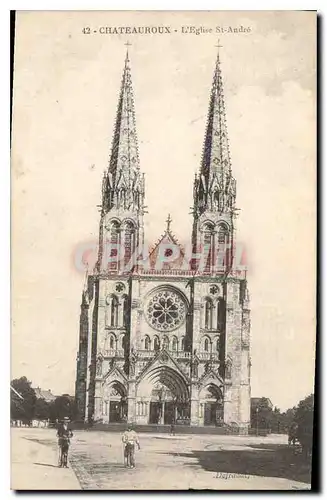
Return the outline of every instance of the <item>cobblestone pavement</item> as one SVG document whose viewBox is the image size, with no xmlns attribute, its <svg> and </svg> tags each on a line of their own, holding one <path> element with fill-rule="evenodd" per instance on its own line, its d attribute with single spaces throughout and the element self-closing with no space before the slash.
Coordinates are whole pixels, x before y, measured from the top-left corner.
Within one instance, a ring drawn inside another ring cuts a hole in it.
<svg viewBox="0 0 327 500">
<path fill-rule="evenodd" d="M 228 436 L 190 435 L 175 436 L 140 434 L 141 450 L 136 452 L 136 468 L 132 470 L 124 468 L 121 438 L 120 434 L 92 431 L 75 431 L 70 451 L 70 464 L 76 475 L 83 490 L 185 490 L 189 489 L 240 490 L 277 490 L 310 489 L 310 481 L 307 471 L 303 471 L 303 466 L 296 455 L 288 448 L 285 436 L 273 436 L 265 438 Z M 41 429 L 31 431 L 39 434 L 38 439 L 48 443 L 55 438 L 55 431 Z"/>
<path fill-rule="evenodd" d="M 254 438 L 227 436 L 196 436 L 184 435 L 180 436 L 154 435 L 144 434 L 140 436 L 141 450 L 136 452 L 136 470 L 124 469 L 121 437 L 118 433 L 92 432 L 76 432 L 71 451 L 71 463 L 83 489 L 142 490 L 213 489 L 218 490 L 239 489 L 270 489 L 275 490 L 310 489 L 309 484 L 302 481 L 296 481 L 280 467 L 281 477 L 278 468 L 274 470 L 275 452 L 268 446 L 286 445 L 286 437 Z M 272 471 L 273 477 L 265 476 L 265 469 Z M 226 467 L 224 453 L 229 462 Z M 252 453 L 252 463 L 248 463 Z M 242 464 L 242 455 L 246 454 Z M 232 458 L 236 463 L 230 464 Z"/>
</svg>

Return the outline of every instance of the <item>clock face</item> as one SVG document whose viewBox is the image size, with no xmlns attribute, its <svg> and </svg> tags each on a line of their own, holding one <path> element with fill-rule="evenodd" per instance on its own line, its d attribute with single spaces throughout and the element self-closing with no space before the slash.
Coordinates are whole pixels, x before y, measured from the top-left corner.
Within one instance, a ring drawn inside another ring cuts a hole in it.
<svg viewBox="0 0 327 500">
<path fill-rule="evenodd" d="M 145 316 L 150 326 L 159 331 L 170 331 L 174 330 L 180 326 L 185 322 L 186 314 L 186 306 L 184 301 L 179 293 L 168 289 L 160 289 L 151 295 L 145 307 Z"/>
</svg>

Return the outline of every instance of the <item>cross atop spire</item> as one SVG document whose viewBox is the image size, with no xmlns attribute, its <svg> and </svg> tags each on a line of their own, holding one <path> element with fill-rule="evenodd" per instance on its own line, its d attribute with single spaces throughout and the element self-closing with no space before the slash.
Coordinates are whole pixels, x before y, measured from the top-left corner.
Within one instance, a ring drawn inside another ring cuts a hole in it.
<svg viewBox="0 0 327 500">
<path fill-rule="evenodd" d="M 129 51 L 128 53 L 129 48 L 132 44 L 128 41 L 124 44 L 126 47 L 126 59 L 125 64 L 129 59 Z"/>
<path fill-rule="evenodd" d="M 218 41 L 217 45 L 214 46 L 218 48 L 218 56 L 219 54 L 219 49 L 223 47 L 224 46 L 220 45 L 219 41 L 220 43 L 220 39 L 218 39 Z"/>
<path fill-rule="evenodd" d="M 167 227 L 166 231 L 168 232 L 170 231 L 170 227 L 172 220 L 170 213 L 169 213 L 166 221 L 167 225 Z"/>
</svg>

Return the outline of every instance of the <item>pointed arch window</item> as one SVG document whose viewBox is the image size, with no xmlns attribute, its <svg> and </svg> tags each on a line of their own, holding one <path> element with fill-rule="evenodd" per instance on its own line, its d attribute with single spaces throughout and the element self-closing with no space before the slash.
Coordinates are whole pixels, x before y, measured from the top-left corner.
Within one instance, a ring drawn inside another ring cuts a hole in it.
<svg viewBox="0 0 327 500">
<path fill-rule="evenodd" d="M 205 352 L 209 352 L 209 339 L 207 338 L 205 338 L 204 343 L 204 350 Z"/>
<path fill-rule="evenodd" d="M 125 267 L 127 271 L 131 269 L 132 265 L 131 259 L 135 258 L 134 257 L 135 247 L 135 226 L 131 221 L 127 221 L 125 224 L 124 229 L 124 248 L 125 252 L 124 257 L 124 261 Z"/>
<path fill-rule="evenodd" d="M 109 228 L 109 240 L 108 242 L 109 246 L 108 250 L 109 262 L 109 270 L 114 271 L 118 269 L 119 253 L 120 225 L 118 221 L 112 221 Z"/>
<path fill-rule="evenodd" d="M 126 208 L 126 191 L 124 187 L 121 190 L 121 202 L 124 208 L 125 210 Z"/>
<path fill-rule="evenodd" d="M 178 342 L 177 337 L 174 336 L 172 340 L 172 351 L 177 351 L 178 346 Z"/>
<path fill-rule="evenodd" d="M 123 335 L 122 338 L 121 342 L 122 348 L 123 349 L 125 350 L 126 344 L 126 335 Z"/>
<path fill-rule="evenodd" d="M 146 335 L 144 345 L 145 350 L 151 350 L 151 341 L 148 335 L 147 337 Z"/>
<path fill-rule="evenodd" d="M 115 349 L 115 339 L 114 335 L 111 334 L 109 338 L 109 348 L 111 349 Z"/>
<path fill-rule="evenodd" d="M 163 349 L 164 349 L 168 350 L 169 348 L 169 340 L 167 336 L 164 336 L 163 339 Z"/>
<path fill-rule="evenodd" d="M 182 337 L 181 342 L 181 350 L 184 351 L 185 351 L 185 337 Z"/>
<path fill-rule="evenodd" d="M 126 328 L 128 324 L 129 313 L 129 309 L 128 298 L 125 294 L 122 299 L 123 315 L 123 326 Z"/>
<path fill-rule="evenodd" d="M 224 307 L 224 300 L 221 298 L 220 298 L 217 303 L 217 328 L 220 332 L 223 329 L 224 325 L 224 316 L 225 312 Z"/>
<path fill-rule="evenodd" d="M 211 223 L 207 222 L 203 227 L 203 247 L 202 251 L 204 252 L 205 272 L 210 272 L 212 268 L 213 264 L 214 252 L 214 225 Z"/>
<path fill-rule="evenodd" d="M 104 341 L 104 347 L 103 345 L 104 351 L 107 351 L 110 347 L 110 335 L 108 334 L 106 334 Z"/>
<path fill-rule="evenodd" d="M 220 256 L 220 260 L 219 261 L 224 268 L 227 264 L 228 266 L 229 258 L 229 250 L 228 246 L 229 242 L 229 234 L 228 229 L 225 224 L 221 224 L 219 225 L 218 234 L 218 251 Z"/>
<path fill-rule="evenodd" d="M 118 314 L 119 304 L 118 299 L 116 296 L 112 296 L 111 300 L 110 309 L 110 326 L 114 327 L 118 326 Z"/>
<path fill-rule="evenodd" d="M 158 336 L 155 336 L 154 339 L 154 350 L 157 351 L 160 349 L 160 342 Z"/>
<path fill-rule="evenodd" d="M 210 330 L 212 330 L 213 326 L 213 304 L 211 300 L 212 299 L 206 299 L 205 302 L 205 329 Z"/>
<path fill-rule="evenodd" d="M 218 243 L 222 245 L 225 244 L 226 244 L 226 240 L 228 239 L 228 229 L 225 224 L 221 224 L 219 225 L 218 236 Z"/>
</svg>

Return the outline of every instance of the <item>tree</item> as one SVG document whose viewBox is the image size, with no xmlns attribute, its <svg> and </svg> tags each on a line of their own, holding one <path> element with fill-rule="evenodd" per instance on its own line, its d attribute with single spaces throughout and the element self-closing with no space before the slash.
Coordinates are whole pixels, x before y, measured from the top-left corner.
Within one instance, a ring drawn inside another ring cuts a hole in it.
<svg viewBox="0 0 327 500">
<path fill-rule="evenodd" d="M 11 418 L 14 420 L 20 420 L 25 423 L 29 423 L 33 419 L 35 412 L 36 395 L 34 390 L 31 386 L 31 382 L 24 376 L 22 378 L 11 380 L 11 386 L 20 394 L 23 399 L 20 399 L 14 391 L 11 391 Z"/>
<path fill-rule="evenodd" d="M 297 436 L 299 441 L 300 441 L 303 451 L 306 456 L 310 454 L 312 449 L 313 429 L 314 403 L 314 395 L 312 394 L 301 400 L 295 412 L 294 421 L 298 425 Z"/>
<path fill-rule="evenodd" d="M 58 396 L 50 406 L 50 420 L 55 421 L 56 419 L 61 420 L 65 417 L 69 417 L 73 421 L 76 417 L 76 406 L 74 398 L 67 394 L 61 395 L 63 396 Z"/>
<path fill-rule="evenodd" d="M 48 402 L 43 399 L 39 398 L 41 399 L 37 399 L 35 406 L 35 415 L 36 419 L 43 420 L 47 420 L 50 416 L 50 406 Z"/>
<path fill-rule="evenodd" d="M 256 404 L 252 406 L 251 411 L 251 426 L 259 429 L 263 429 L 269 432 L 272 428 L 272 422 L 273 418 L 272 415 L 272 411 L 270 402 L 268 398 L 262 397 Z"/>
</svg>

